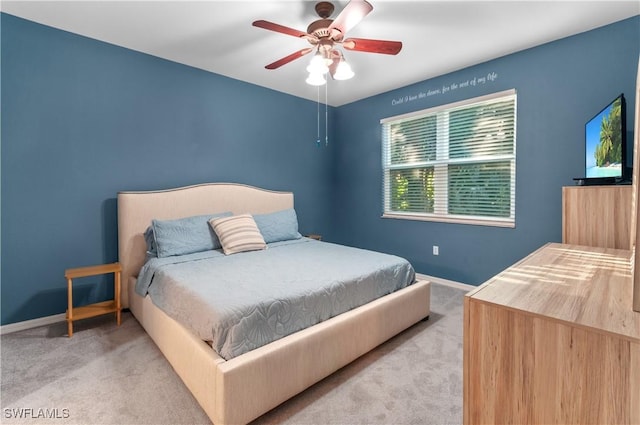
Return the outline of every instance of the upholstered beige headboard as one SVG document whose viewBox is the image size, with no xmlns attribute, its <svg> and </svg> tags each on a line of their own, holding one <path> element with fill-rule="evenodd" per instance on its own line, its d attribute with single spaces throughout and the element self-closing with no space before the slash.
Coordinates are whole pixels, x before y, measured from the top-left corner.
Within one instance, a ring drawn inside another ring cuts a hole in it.
<svg viewBox="0 0 640 425">
<path fill-rule="evenodd" d="M 137 275 L 146 258 L 146 246 L 143 234 L 153 219 L 172 219 L 196 215 L 229 211 L 235 214 L 246 213 L 260 214 L 273 212 L 294 207 L 293 193 L 271 191 L 245 185 L 226 183 L 210 183 L 157 191 L 118 192 L 118 241 L 119 261 L 122 267 L 122 295 L 121 300 L 123 308 L 128 307 L 128 288 L 130 277 Z"/>
</svg>

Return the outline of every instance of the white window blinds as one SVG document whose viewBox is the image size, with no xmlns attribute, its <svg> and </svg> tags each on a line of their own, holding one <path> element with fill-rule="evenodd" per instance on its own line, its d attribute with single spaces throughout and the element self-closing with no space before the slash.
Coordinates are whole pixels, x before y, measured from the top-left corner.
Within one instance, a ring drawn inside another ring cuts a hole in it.
<svg viewBox="0 0 640 425">
<path fill-rule="evenodd" d="M 384 217 L 444 221 L 514 227 L 515 223 L 516 98 L 515 89 L 478 98 L 381 120 L 382 128 Z"/>
</svg>

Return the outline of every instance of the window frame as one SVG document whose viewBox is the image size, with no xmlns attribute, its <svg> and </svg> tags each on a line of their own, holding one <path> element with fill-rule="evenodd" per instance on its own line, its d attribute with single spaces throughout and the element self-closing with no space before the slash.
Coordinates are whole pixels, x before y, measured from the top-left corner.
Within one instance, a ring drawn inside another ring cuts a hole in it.
<svg viewBox="0 0 640 425">
<path fill-rule="evenodd" d="M 517 107 L 517 94 L 515 88 L 503 91 L 408 113 L 381 119 L 382 178 L 383 218 L 416 220 L 421 221 L 443 222 L 500 227 L 515 227 L 516 171 Z M 441 120 L 448 120 L 450 112 L 456 110 L 502 99 L 508 100 L 513 98 L 513 145 L 511 154 L 498 154 L 477 158 L 448 159 L 449 139 L 449 123 L 443 126 Z M 487 164 L 493 162 L 505 162 L 510 161 L 510 205 L 509 217 L 498 217 L 456 214 L 448 214 L 448 166 L 459 164 Z M 436 135 L 436 159 L 416 164 L 392 164 L 390 157 L 391 142 L 385 141 L 385 125 L 436 115 L 438 122 L 438 127 L 446 133 Z M 428 167 L 433 167 L 434 176 L 439 172 L 441 177 L 439 190 L 434 197 L 434 203 L 433 212 L 404 212 L 391 210 L 391 201 L 387 198 L 391 191 L 389 187 L 388 176 L 392 170 L 405 169 L 422 169 Z"/>
</svg>

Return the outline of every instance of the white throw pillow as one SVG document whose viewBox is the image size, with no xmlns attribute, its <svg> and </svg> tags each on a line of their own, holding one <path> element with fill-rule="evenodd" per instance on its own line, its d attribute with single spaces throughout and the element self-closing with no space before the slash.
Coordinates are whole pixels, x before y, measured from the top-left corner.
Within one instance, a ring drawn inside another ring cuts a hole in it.
<svg viewBox="0 0 640 425">
<path fill-rule="evenodd" d="M 242 252 L 260 250 L 266 249 L 267 245 L 252 215 L 250 214 L 241 214 L 228 217 L 210 219 L 209 223 L 217 235 L 224 251 L 225 255 L 229 255 Z"/>
</svg>

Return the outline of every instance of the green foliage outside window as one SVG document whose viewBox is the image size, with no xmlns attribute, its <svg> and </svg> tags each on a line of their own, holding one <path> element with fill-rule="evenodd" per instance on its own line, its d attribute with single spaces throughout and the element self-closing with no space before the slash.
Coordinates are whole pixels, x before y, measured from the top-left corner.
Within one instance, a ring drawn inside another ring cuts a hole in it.
<svg viewBox="0 0 640 425">
<path fill-rule="evenodd" d="M 396 170 L 390 172 L 391 192 L 392 196 L 391 203 L 391 210 L 396 211 L 415 212 L 432 213 L 434 209 L 434 170 L 431 168 Z"/>
<path fill-rule="evenodd" d="M 426 161 L 432 161 L 436 159 L 436 116 L 427 116 L 415 120 L 396 123 L 391 125 L 391 138 L 393 142 L 390 147 L 390 164 L 413 164 Z"/>
<path fill-rule="evenodd" d="M 509 217 L 511 208 L 510 189 L 510 181 L 511 169 L 509 161 L 489 163 L 484 164 L 452 165 L 448 166 L 449 184 L 449 199 L 448 210 L 449 214 L 468 215 L 475 215 L 491 217 Z"/>
</svg>

